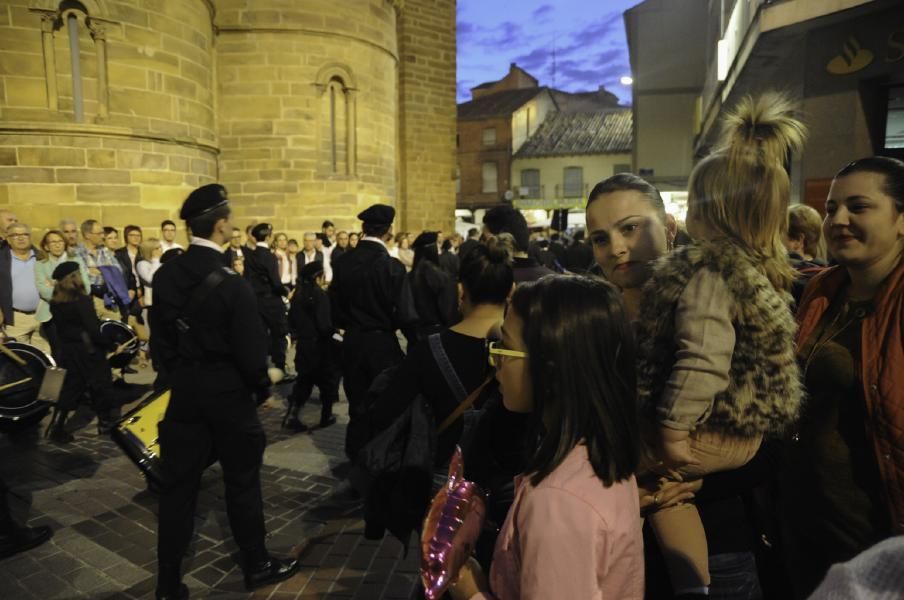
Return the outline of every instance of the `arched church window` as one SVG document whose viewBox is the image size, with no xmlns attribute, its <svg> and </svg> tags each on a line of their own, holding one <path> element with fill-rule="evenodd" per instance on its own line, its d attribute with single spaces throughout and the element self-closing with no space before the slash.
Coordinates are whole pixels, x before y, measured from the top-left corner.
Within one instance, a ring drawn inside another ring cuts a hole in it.
<svg viewBox="0 0 904 600">
<path fill-rule="evenodd" d="M 350 72 L 343 66 L 331 65 L 322 69 L 315 84 L 320 94 L 320 112 L 319 127 L 321 171 L 336 176 L 354 176 L 356 172 L 356 112 L 355 91 Z"/>
<path fill-rule="evenodd" d="M 48 106 L 50 110 L 72 115 L 75 122 L 102 121 L 108 116 L 108 91 L 106 61 L 106 37 L 102 21 L 91 15 L 85 3 L 75 0 L 62 0 L 55 10 L 34 10 L 40 14 L 42 21 L 42 39 Z"/>
</svg>

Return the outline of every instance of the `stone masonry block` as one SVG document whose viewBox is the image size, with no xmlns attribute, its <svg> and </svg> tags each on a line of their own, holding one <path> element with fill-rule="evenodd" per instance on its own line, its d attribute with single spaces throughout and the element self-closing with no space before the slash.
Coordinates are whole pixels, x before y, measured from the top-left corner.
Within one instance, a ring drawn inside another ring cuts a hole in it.
<svg viewBox="0 0 904 600">
<path fill-rule="evenodd" d="M 131 185 L 91 185 L 83 184 L 76 187 L 78 202 L 98 203 L 103 204 L 138 204 L 140 197 L 140 187 Z"/>
<path fill-rule="evenodd" d="M 29 147 L 22 147 L 18 149 L 19 164 L 25 165 L 46 166 L 85 166 L 85 151 L 78 148 Z"/>
<path fill-rule="evenodd" d="M 56 172 L 57 181 L 61 183 L 86 183 L 109 184 L 127 184 L 131 182 L 130 172 L 125 170 L 103 169 L 58 168 Z"/>
<path fill-rule="evenodd" d="M 53 168 L 40 168 L 32 167 L 28 168 L 18 167 L 0 167 L 0 183 L 5 182 L 40 183 L 50 183 L 55 181 L 54 172 Z"/>
<path fill-rule="evenodd" d="M 72 203 L 75 198 L 75 191 L 73 185 L 39 184 L 30 184 L 24 185 L 18 184 L 9 186 L 9 201 L 12 206 L 48 205 Z"/>
<path fill-rule="evenodd" d="M 0 148 L 0 165 L 17 165 L 17 152 L 15 148 Z"/>
<path fill-rule="evenodd" d="M 18 77 L 8 77 L 5 81 L 7 90 L 6 101 L 6 106 L 29 106 L 46 108 L 47 104 L 46 87 L 45 78 Z"/>
<path fill-rule="evenodd" d="M 104 168 L 108 169 L 115 168 L 116 164 L 116 153 L 114 150 L 106 149 L 89 149 L 87 152 L 87 166 L 94 168 Z"/>
</svg>

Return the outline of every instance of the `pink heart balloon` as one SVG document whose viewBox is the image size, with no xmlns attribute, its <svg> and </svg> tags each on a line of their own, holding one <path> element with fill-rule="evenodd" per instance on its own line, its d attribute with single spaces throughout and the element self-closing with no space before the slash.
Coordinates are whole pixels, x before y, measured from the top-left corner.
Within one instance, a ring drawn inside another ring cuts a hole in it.
<svg viewBox="0 0 904 600">
<path fill-rule="evenodd" d="M 421 539 L 421 577 L 427 600 L 438 600 L 456 578 L 461 567 L 468 561 L 482 529 L 486 514 L 486 495 L 476 483 L 463 479 L 463 461 L 460 447 L 456 448 L 450 463 L 448 481 L 436 494 L 424 523 Z"/>
</svg>

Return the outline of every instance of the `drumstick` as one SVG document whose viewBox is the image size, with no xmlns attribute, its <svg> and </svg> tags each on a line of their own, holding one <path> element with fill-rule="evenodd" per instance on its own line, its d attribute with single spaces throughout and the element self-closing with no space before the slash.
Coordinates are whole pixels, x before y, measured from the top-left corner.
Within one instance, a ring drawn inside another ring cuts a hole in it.
<svg viewBox="0 0 904 600">
<path fill-rule="evenodd" d="M 5 390 L 27 382 L 32 381 L 32 377 L 27 377 L 22 379 L 8 384 L 0 385 L 0 392 Z"/>
<path fill-rule="evenodd" d="M 121 352 L 136 341 L 137 337 L 134 337 L 120 345 L 112 352 L 108 354 L 108 358 L 117 354 Z"/>
<path fill-rule="evenodd" d="M 19 365 L 24 366 L 27 364 L 25 360 L 20 357 L 12 351 L 7 348 L 5 344 L 0 343 L 0 353 L 4 354 Z"/>
</svg>

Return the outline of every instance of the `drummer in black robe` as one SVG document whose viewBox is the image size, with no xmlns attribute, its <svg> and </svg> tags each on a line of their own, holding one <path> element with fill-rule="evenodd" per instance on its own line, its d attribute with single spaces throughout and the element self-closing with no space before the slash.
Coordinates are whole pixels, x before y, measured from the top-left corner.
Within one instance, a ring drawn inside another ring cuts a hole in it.
<svg viewBox="0 0 904 600">
<path fill-rule="evenodd" d="M 194 190 L 185 202 L 180 212 L 193 236 L 187 252 L 162 266 L 154 277 L 154 303 L 151 309 L 152 348 L 167 370 L 172 387 L 171 398 L 159 430 L 162 466 L 165 480 L 159 508 L 157 599 L 187 598 L 188 590 L 181 582 L 181 563 L 192 537 L 196 503 L 202 473 L 213 453 L 218 458 L 223 472 L 226 506 L 231 530 L 239 549 L 246 588 L 254 588 L 285 579 L 297 572 L 297 561 L 272 558 L 267 551 L 260 473 L 266 441 L 256 408 L 268 395 L 267 338 L 253 291 L 247 281 L 223 265 L 222 247 L 233 235 L 226 189 L 215 183 Z"/>
<path fill-rule="evenodd" d="M 47 437 L 56 443 L 69 443 L 75 438 L 65 430 L 65 424 L 69 413 L 77 408 L 79 399 L 87 393 L 98 418 L 98 434 L 109 433 L 112 423 L 112 373 L 106 354 L 111 342 L 101 333 L 100 322 L 96 314 L 92 298 L 86 293 L 78 262 L 67 261 L 59 264 L 52 273 L 55 284 L 50 306 L 53 321 L 55 325 L 58 347 L 55 356 L 57 364 L 67 370 L 59 400 L 47 431 Z"/>
<path fill-rule="evenodd" d="M 413 324 L 416 318 L 403 264 L 389 255 L 385 242 L 391 236 L 395 210 L 389 205 L 375 204 L 359 214 L 364 236 L 355 247 L 341 256 L 332 264 L 333 278 L 329 291 L 335 326 L 344 331 L 342 366 L 343 384 L 349 404 L 349 423 L 346 433 L 345 452 L 352 460 L 369 437 L 367 421 L 367 391 L 374 378 L 384 370 L 400 363 L 403 357 L 396 330 Z"/>
</svg>

